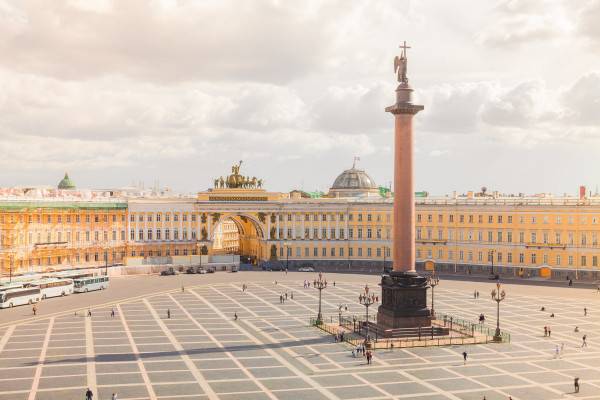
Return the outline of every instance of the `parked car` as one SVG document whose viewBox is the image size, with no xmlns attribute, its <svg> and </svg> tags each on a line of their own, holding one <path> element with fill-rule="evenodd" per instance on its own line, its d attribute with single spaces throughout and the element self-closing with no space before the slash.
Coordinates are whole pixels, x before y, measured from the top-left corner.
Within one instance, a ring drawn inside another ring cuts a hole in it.
<svg viewBox="0 0 600 400">
<path fill-rule="evenodd" d="M 302 272 L 315 272 L 315 269 L 313 267 L 309 266 L 303 266 L 297 269 L 299 270 L 297 271 Z"/>
<path fill-rule="evenodd" d="M 196 272 L 195 268 L 192 266 L 191 266 L 186 269 L 186 274 L 195 274 Z"/>
<path fill-rule="evenodd" d="M 163 276 L 177 275 L 178 273 L 173 267 L 169 267 L 168 269 L 161 271 L 160 275 Z"/>
<path fill-rule="evenodd" d="M 231 268 L 231 272 L 233 273 L 238 272 L 238 267 L 236 266 L 232 266 Z"/>
<path fill-rule="evenodd" d="M 216 271 L 215 267 L 210 267 L 205 271 L 208 273 L 215 273 Z"/>
<path fill-rule="evenodd" d="M 202 267 L 198 267 L 196 271 L 197 274 L 205 274 L 208 272 Z"/>
<path fill-rule="evenodd" d="M 284 264 L 279 261 L 266 261 L 261 264 L 261 269 L 267 271 L 281 271 L 285 270 Z"/>
</svg>

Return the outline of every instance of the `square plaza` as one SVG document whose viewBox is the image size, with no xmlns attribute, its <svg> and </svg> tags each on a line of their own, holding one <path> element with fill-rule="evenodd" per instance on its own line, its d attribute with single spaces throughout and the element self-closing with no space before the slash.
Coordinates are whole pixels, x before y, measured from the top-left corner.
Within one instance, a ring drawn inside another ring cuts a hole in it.
<svg viewBox="0 0 600 400">
<path fill-rule="evenodd" d="M 267 273 L 254 273 L 254 281 L 241 281 L 250 275 L 238 275 L 240 282 L 220 282 L 189 285 L 185 289 L 156 293 L 91 308 L 92 318 L 83 313 L 58 312 L 0 326 L 0 399 L 80 399 L 89 386 L 97 399 L 109 399 L 113 392 L 121 399 L 421 399 L 527 399 L 600 398 L 600 352 L 595 333 L 600 330 L 600 309 L 595 306 L 600 296 L 589 289 L 564 289 L 537 287 L 528 294 L 528 286 L 508 286 L 506 300 L 501 305 L 501 326 L 511 334 L 511 343 L 480 345 L 378 350 L 374 354 L 373 365 L 367 366 L 364 358 L 353 358 L 351 345 L 335 342 L 331 336 L 308 325 L 317 308 L 318 291 L 304 288 L 300 275 L 291 274 L 276 284 Z M 443 282 L 435 291 L 435 310 L 473 321 L 483 312 L 490 327 L 495 325 L 496 305 L 489 296 L 489 283 Z M 363 285 L 358 278 L 330 274 L 330 286 L 323 293 L 323 310 L 327 321 L 337 321 L 339 304 L 348 305 L 349 314 L 362 315 L 365 309 L 356 302 Z M 573 394 L 573 377 L 580 377 L 582 391 Z M 481 296 L 475 300 L 469 286 L 478 288 Z M 551 337 L 544 337 L 543 326 L 551 326 Z M 581 347 L 583 334 L 588 336 L 589 347 Z M 287 292 L 288 300 L 281 305 L 279 295 Z M 469 353 L 467 363 L 463 364 L 462 351 Z M 375 276 L 365 278 L 375 287 Z M 109 312 L 114 306 L 117 315 L 112 319 Z M 241 291 L 242 283 L 248 284 L 248 291 Z M 143 278 L 137 278 L 136 284 L 143 285 Z M 563 352 L 556 354 L 557 345 Z"/>
</svg>

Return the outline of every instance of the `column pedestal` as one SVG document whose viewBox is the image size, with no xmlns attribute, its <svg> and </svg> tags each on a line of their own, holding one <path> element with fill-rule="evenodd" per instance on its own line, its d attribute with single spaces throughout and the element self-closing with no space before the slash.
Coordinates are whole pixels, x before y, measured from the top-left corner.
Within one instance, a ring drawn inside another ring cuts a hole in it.
<svg viewBox="0 0 600 400">
<path fill-rule="evenodd" d="M 427 283 L 427 278 L 420 276 L 414 271 L 393 271 L 388 275 L 383 275 L 380 285 L 382 289 L 382 302 L 378 309 L 377 324 L 384 329 L 412 328 L 419 327 L 430 327 L 432 317 L 430 309 L 427 308 L 427 290 L 429 286 Z"/>
</svg>

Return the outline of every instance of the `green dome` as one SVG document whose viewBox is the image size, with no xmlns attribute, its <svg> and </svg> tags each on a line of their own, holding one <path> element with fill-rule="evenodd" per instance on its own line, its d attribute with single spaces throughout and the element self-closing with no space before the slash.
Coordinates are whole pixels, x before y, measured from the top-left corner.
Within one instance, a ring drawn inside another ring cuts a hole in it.
<svg viewBox="0 0 600 400">
<path fill-rule="evenodd" d="M 67 173 L 66 172 L 64 178 L 60 181 L 58 185 L 58 189 L 75 189 L 76 187 L 74 183 L 74 182 L 71 181 Z"/>
</svg>

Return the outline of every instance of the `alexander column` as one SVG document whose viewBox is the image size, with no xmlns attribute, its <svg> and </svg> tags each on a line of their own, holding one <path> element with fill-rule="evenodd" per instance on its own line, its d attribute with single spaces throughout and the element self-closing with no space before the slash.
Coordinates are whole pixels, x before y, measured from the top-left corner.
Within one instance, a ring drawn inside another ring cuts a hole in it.
<svg viewBox="0 0 600 400">
<path fill-rule="evenodd" d="M 394 181 L 393 240 L 393 269 L 391 273 L 382 277 L 382 303 L 378 310 L 378 324 L 385 329 L 425 326 L 431 326 L 431 313 L 427 306 L 427 292 L 428 286 L 426 278 L 418 275 L 415 269 L 415 213 L 414 182 L 414 152 L 413 117 L 425 106 L 413 104 L 411 100 L 413 91 L 409 84 L 407 76 L 407 57 L 406 50 L 410 48 L 404 43 L 400 57 L 396 56 L 394 62 L 394 68 L 399 84 L 396 90 L 396 102 L 384 110 L 394 115 L 395 124 Z"/>
</svg>

